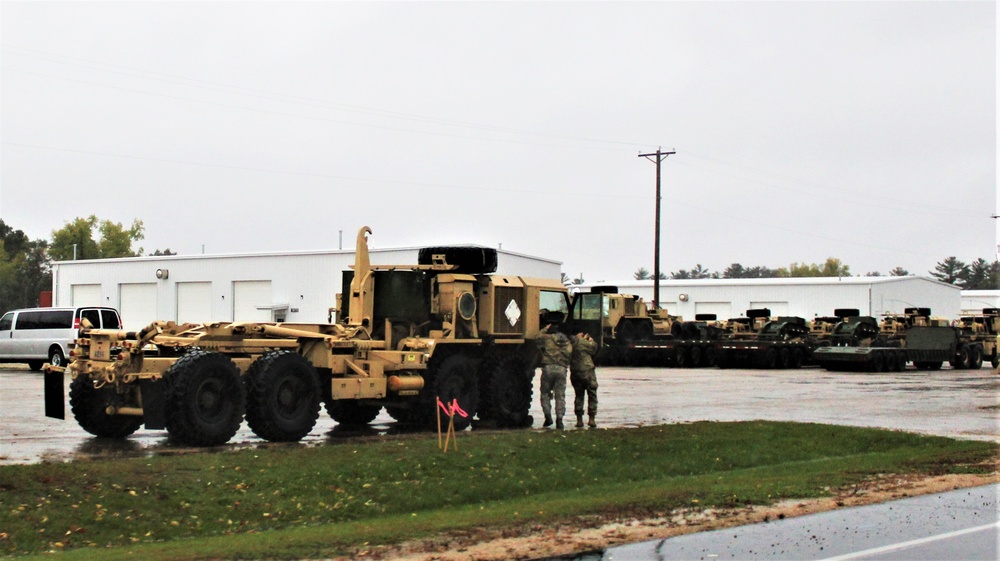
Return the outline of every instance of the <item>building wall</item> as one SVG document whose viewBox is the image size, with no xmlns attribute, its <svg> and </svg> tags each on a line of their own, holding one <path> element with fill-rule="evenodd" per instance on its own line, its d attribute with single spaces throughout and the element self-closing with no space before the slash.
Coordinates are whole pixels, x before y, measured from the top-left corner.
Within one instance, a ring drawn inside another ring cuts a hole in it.
<svg viewBox="0 0 1000 561">
<path fill-rule="evenodd" d="M 774 315 L 791 315 L 809 319 L 819 316 L 832 316 L 835 308 L 858 308 L 863 315 L 879 316 L 884 313 L 902 313 L 906 307 L 930 307 L 935 315 L 951 318 L 958 317 L 960 309 L 959 288 L 924 277 L 894 277 L 888 278 L 846 277 L 825 279 L 807 278 L 783 279 L 728 279 L 666 280 L 660 281 L 660 306 L 675 315 L 690 319 L 701 313 L 714 313 L 721 319 L 744 316 L 747 309 L 768 307 Z M 653 295 L 653 282 L 649 280 L 624 282 L 616 285 L 622 293 L 638 294 L 650 305 Z M 590 285 L 581 285 L 582 289 L 589 290 Z"/>
<path fill-rule="evenodd" d="M 984 308 L 1000 308 L 1000 290 L 963 290 L 961 293 L 961 306 L 963 314 L 981 314 Z"/>
<path fill-rule="evenodd" d="M 125 330 L 140 329 L 155 320 L 193 322 L 278 320 L 291 322 L 314 323 L 328 321 L 329 309 L 336 306 L 335 295 L 342 291 L 342 274 L 354 264 L 354 252 L 350 250 L 271 254 L 171 256 L 59 262 L 53 264 L 53 298 L 55 306 L 86 305 L 104 305 L 121 309 Z M 527 277 L 559 278 L 561 263 L 500 250 L 498 254 L 498 273 Z M 417 263 L 418 248 L 370 250 L 371 264 L 387 265 Z M 157 278 L 157 270 L 168 270 L 166 278 Z"/>
</svg>

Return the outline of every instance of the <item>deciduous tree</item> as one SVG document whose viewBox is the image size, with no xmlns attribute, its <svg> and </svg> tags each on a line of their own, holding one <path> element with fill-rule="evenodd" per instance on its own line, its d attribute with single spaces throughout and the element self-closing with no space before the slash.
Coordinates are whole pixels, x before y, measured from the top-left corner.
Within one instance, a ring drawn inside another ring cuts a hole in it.
<svg viewBox="0 0 1000 561">
<path fill-rule="evenodd" d="M 143 248 L 133 249 L 133 244 L 144 238 L 144 229 L 142 221 L 136 219 L 128 229 L 121 224 L 99 219 L 94 214 L 86 218 L 77 218 L 52 233 L 52 241 L 49 251 L 50 258 L 57 261 L 77 259 L 95 259 L 138 256 L 142 254 Z M 95 234 L 100 235 L 95 240 Z"/>
<path fill-rule="evenodd" d="M 0 313 L 12 309 L 38 306 L 41 291 L 51 290 L 52 284 L 48 258 L 46 253 L 47 242 L 43 240 L 31 240 L 20 230 L 15 230 L 0 220 Z"/>
</svg>

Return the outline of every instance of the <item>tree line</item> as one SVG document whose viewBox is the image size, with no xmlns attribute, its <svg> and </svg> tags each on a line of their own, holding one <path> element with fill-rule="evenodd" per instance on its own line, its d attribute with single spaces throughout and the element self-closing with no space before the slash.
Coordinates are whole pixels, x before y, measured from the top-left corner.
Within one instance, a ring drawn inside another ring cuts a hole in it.
<svg viewBox="0 0 1000 561">
<path fill-rule="evenodd" d="M 691 269 L 683 269 L 666 274 L 661 271 L 659 279 L 721 279 L 775 278 L 810 277 L 852 277 L 850 268 L 839 259 L 830 257 L 822 264 L 793 263 L 787 267 L 774 269 L 764 266 L 747 267 L 739 263 L 733 263 L 721 272 L 708 270 L 700 264 Z M 934 270 L 928 272 L 930 276 L 942 282 L 955 285 L 968 290 L 983 290 L 1000 289 L 1000 262 L 987 260 L 980 258 L 970 263 L 966 263 L 951 255 L 937 264 Z M 883 275 L 877 271 L 867 272 L 863 276 L 873 277 L 884 276 L 908 276 L 912 273 L 901 267 L 895 267 Z M 648 280 L 653 278 L 648 269 L 640 266 L 633 274 L 634 280 Z"/>
<path fill-rule="evenodd" d="M 11 309 L 39 306 L 39 293 L 52 289 L 51 262 L 58 261 L 142 256 L 145 252 L 142 247 L 134 248 L 135 244 L 144 239 L 143 221 L 136 219 L 128 226 L 91 215 L 85 218 L 79 217 L 52 232 L 51 239 L 31 239 L 21 230 L 13 228 L 0 219 L 0 313 Z M 793 263 L 786 267 L 774 269 L 763 266 L 748 267 L 735 262 L 721 272 L 708 270 L 700 264 L 691 269 L 671 272 L 668 276 L 661 272 L 660 279 L 673 279 L 819 277 L 836 277 L 851 276 L 850 268 L 839 259 L 830 257 L 823 264 Z M 1000 262 L 980 258 L 968 264 L 953 256 L 940 261 L 929 274 L 935 279 L 971 290 L 1000 289 Z M 652 279 L 649 269 L 639 267 L 633 275 L 634 280 Z M 899 266 L 887 272 L 889 276 L 909 276 L 909 272 Z M 584 281 L 582 274 L 571 281 L 563 274 L 563 281 L 581 285 Z M 169 250 L 156 250 L 148 255 L 175 255 Z M 883 276 L 876 270 L 863 276 Z"/>
<path fill-rule="evenodd" d="M 144 251 L 142 247 L 134 249 L 134 244 L 144 239 L 144 228 L 141 220 L 135 220 L 129 226 L 92 216 L 77 218 L 53 232 L 50 240 L 41 239 L 31 240 L 21 229 L 15 229 L 0 219 L 0 313 L 13 309 L 39 306 L 41 292 L 52 289 L 51 262 L 58 261 L 141 256 Z M 170 255 L 175 254 L 168 249 L 164 251 L 157 250 L 151 255 Z"/>
</svg>

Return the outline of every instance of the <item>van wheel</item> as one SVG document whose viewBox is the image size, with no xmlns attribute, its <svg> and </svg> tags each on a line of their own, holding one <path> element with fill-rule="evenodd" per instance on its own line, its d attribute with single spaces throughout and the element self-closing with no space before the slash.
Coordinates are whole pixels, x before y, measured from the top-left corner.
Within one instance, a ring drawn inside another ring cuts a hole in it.
<svg viewBox="0 0 1000 561">
<path fill-rule="evenodd" d="M 49 357 L 49 363 L 50 365 L 59 367 L 64 366 L 65 360 L 63 353 L 60 348 L 56 347 L 50 350 Z"/>
<path fill-rule="evenodd" d="M 107 385 L 100 389 L 94 388 L 93 384 L 86 376 L 79 376 L 71 382 L 69 395 L 71 411 L 80 426 L 89 433 L 99 437 L 121 439 L 130 435 L 140 428 L 143 421 L 142 417 L 127 415 L 107 415 L 107 407 L 121 398 L 111 385 Z"/>
</svg>

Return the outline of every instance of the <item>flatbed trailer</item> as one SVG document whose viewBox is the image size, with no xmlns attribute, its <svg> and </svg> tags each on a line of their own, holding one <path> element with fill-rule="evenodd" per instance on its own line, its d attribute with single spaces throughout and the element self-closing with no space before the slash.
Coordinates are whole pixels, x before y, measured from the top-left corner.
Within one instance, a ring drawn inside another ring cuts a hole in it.
<svg viewBox="0 0 1000 561">
<path fill-rule="evenodd" d="M 958 327 L 951 326 L 915 326 L 908 329 L 899 346 L 886 346 L 880 341 L 872 345 L 823 347 L 815 350 L 814 355 L 818 363 L 829 371 L 879 372 L 902 371 L 908 361 L 918 370 L 939 370 L 946 361 L 955 369 L 980 369 L 983 361 L 983 350 L 981 342 L 969 340 Z"/>
<path fill-rule="evenodd" d="M 717 342 L 715 353 L 716 363 L 721 368 L 742 368 L 797 369 L 811 361 L 812 351 L 809 335 L 810 331 L 803 318 L 791 316 L 782 316 L 767 322 L 758 333 L 741 334 Z"/>
</svg>

